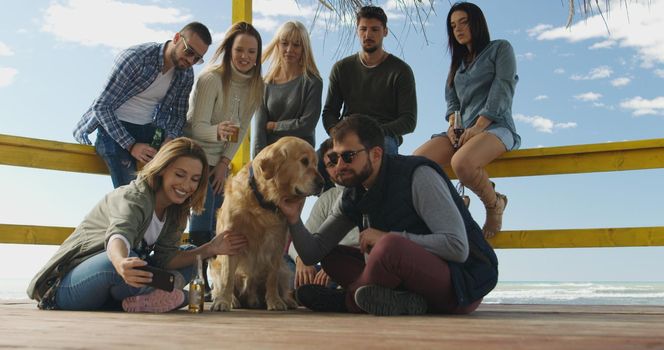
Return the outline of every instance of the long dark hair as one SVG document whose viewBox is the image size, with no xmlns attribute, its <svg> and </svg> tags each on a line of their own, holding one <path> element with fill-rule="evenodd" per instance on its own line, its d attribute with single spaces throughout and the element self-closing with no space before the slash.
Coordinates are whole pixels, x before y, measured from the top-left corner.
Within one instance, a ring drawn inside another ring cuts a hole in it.
<svg viewBox="0 0 664 350">
<path fill-rule="evenodd" d="M 487 23 L 482 11 L 477 5 L 467 2 L 456 2 L 450 9 L 447 16 L 448 49 L 451 54 L 451 61 L 450 68 L 447 79 L 447 86 L 453 86 L 455 74 L 462 61 L 469 55 L 473 53 L 477 56 L 490 42 L 490 36 Z M 451 26 L 451 15 L 456 11 L 462 11 L 467 14 L 469 27 L 472 38 L 472 48 L 473 52 L 469 52 L 467 47 L 458 43 L 454 35 L 454 31 Z"/>
</svg>

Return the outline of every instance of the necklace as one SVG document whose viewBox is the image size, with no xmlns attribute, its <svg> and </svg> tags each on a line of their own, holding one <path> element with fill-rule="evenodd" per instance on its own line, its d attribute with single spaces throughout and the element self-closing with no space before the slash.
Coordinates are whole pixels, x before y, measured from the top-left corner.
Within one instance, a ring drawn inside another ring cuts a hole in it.
<svg viewBox="0 0 664 350">
<path fill-rule="evenodd" d="M 385 60 L 388 54 L 386 51 L 383 51 L 383 54 L 376 64 L 372 65 L 367 65 L 362 58 L 362 54 L 360 53 L 358 54 L 359 58 L 360 61 L 363 66 L 369 69 L 375 68 L 376 67 Z"/>
</svg>

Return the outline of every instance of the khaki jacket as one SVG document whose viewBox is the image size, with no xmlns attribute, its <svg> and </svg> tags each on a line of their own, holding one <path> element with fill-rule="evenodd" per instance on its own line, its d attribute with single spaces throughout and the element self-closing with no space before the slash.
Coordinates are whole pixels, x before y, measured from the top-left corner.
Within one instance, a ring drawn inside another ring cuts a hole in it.
<svg viewBox="0 0 664 350">
<path fill-rule="evenodd" d="M 87 259 L 105 250 L 109 238 L 115 234 L 121 234 L 127 239 L 133 251 L 139 246 L 150 224 L 155 206 L 155 192 L 149 187 L 145 181 L 135 180 L 128 185 L 120 187 L 106 195 L 87 215 L 74 231 L 63 243 L 54 255 L 32 280 L 28 286 L 27 293 L 30 298 L 39 301 L 54 283 L 75 267 Z M 152 262 L 158 267 L 164 268 L 177 252 L 184 227 L 177 227 L 172 217 L 167 215 L 165 224 L 155 244 Z"/>
</svg>

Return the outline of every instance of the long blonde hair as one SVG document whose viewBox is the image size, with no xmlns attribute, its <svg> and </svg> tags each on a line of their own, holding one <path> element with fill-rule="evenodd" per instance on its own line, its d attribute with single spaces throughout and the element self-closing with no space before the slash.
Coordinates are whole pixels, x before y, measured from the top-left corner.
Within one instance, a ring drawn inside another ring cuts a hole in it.
<svg viewBox="0 0 664 350">
<path fill-rule="evenodd" d="M 300 62 L 302 73 L 308 79 L 310 75 L 320 79 L 320 75 L 316 65 L 311 46 L 309 35 L 305 27 L 301 22 L 295 21 L 288 21 L 281 26 L 272 40 L 267 47 L 262 58 L 262 62 L 270 60 L 270 66 L 264 80 L 268 83 L 273 82 L 275 78 L 283 70 L 283 58 L 279 51 L 279 44 L 282 39 L 291 42 L 301 43 L 302 48 L 302 56 Z"/>
<path fill-rule="evenodd" d="M 264 89 L 264 83 L 262 78 L 261 65 L 262 40 L 258 31 L 249 23 L 241 21 L 234 24 L 229 28 L 222 42 L 215 52 L 212 58 L 208 69 L 212 71 L 216 71 L 221 77 L 222 82 L 223 106 L 230 106 L 230 98 L 229 94 L 232 70 L 232 47 L 236 38 L 241 34 L 253 36 L 257 41 L 257 56 L 254 68 L 251 71 L 249 105 L 249 112 L 253 113 L 262 101 Z M 221 63 L 217 61 L 221 58 Z"/>
<path fill-rule="evenodd" d="M 167 208 L 167 216 L 176 218 L 177 227 L 184 227 L 186 224 L 191 211 L 197 214 L 201 213 L 204 209 L 205 199 L 208 183 L 209 172 L 207 159 L 204 150 L 194 141 L 185 137 L 179 137 L 162 146 L 160 150 L 150 162 L 146 164 L 143 168 L 137 175 L 138 179 L 145 181 L 152 190 L 156 192 L 162 184 L 162 177 L 160 173 L 180 157 L 188 157 L 199 160 L 202 164 L 202 171 L 200 181 L 197 188 L 194 192 L 183 204 L 171 205 Z"/>
</svg>

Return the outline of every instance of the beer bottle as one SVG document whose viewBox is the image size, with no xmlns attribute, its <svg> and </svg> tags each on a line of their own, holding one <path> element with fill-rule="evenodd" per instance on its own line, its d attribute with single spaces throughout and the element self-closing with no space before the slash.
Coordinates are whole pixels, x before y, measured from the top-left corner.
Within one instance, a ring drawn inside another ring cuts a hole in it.
<svg viewBox="0 0 664 350">
<path fill-rule="evenodd" d="M 189 287 L 189 302 L 188 311 L 194 313 L 202 313 L 204 309 L 205 289 L 205 284 L 203 279 L 202 262 L 201 256 L 197 254 L 197 273 L 194 279 L 190 282 Z"/>
</svg>

